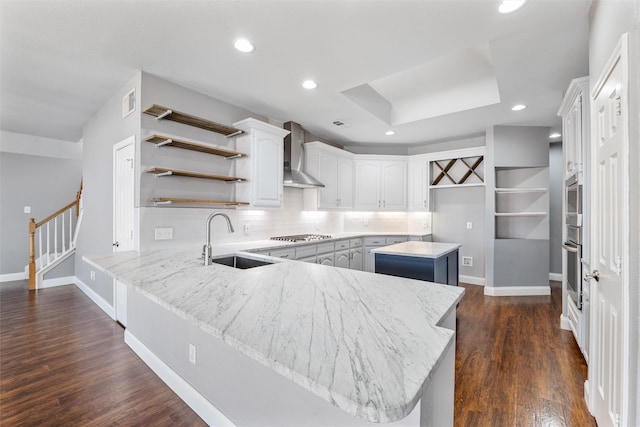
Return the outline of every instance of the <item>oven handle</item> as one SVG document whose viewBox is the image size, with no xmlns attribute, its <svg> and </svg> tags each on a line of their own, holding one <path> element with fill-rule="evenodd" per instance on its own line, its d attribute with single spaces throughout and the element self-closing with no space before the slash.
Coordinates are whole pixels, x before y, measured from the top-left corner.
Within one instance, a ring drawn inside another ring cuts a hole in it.
<svg viewBox="0 0 640 427">
<path fill-rule="evenodd" d="M 578 250 L 577 246 L 575 246 L 565 243 L 564 242 L 561 246 L 569 252 L 576 253 L 578 252 Z"/>
</svg>

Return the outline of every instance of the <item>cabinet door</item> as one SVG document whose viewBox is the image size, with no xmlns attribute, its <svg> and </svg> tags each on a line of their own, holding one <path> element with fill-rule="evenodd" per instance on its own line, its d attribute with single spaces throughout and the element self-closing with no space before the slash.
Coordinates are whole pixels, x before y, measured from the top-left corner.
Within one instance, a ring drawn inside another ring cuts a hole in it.
<svg viewBox="0 0 640 427">
<path fill-rule="evenodd" d="M 317 262 L 317 259 L 315 255 L 307 257 L 299 258 L 297 260 L 302 262 L 315 263 Z"/>
<path fill-rule="evenodd" d="M 337 156 L 332 153 L 319 152 L 319 174 L 318 179 L 326 186 L 319 189 L 319 199 L 318 208 L 334 208 L 338 207 L 338 187 L 339 183 L 338 178 L 338 167 Z"/>
<path fill-rule="evenodd" d="M 349 268 L 353 270 L 362 270 L 363 268 L 363 263 L 362 248 L 354 248 L 350 250 L 350 259 Z"/>
<path fill-rule="evenodd" d="M 364 271 L 371 272 L 375 272 L 375 254 L 372 253 L 371 250 L 380 246 L 365 246 L 364 251 Z"/>
<path fill-rule="evenodd" d="M 409 209 L 413 211 L 429 211 L 428 180 L 428 163 L 425 159 L 421 161 L 413 161 L 409 163 L 409 179 L 408 183 L 409 205 Z"/>
<path fill-rule="evenodd" d="M 377 210 L 381 208 L 381 200 L 379 191 L 380 185 L 380 161 L 356 160 L 355 165 L 355 206 L 357 209 L 370 210 Z"/>
<path fill-rule="evenodd" d="M 278 207 L 282 205 L 283 183 L 283 155 L 284 155 L 282 138 L 259 130 L 254 130 L 252 145 L 252 153 L 254 174 L 252 178 L 253 194 L 252 205 L 256 207 Z"/>
<path fill-rule="evenodd" d="M 406 161 L 384 161 L 381 168 L 382 174 L 382 208 L 386 210 L 406 210 L 407 206 L 407 165 Z"/>
<path fill-rule="evenodd" d="M 350 265 L 350 259 L 349 250 L 344 250 L 346 251 L 340 251 L 335 253 L 335 262 L 334 266 L 337 267 L 346 268 L 348 269 Z"/>
<path fill-rule="evenodd" d="M 318 256 L 318 263 L 323 265 L 334 266 L 334 255 L 332 252 L 331 254 L 327 254 L 321 255 Z"/>
<path fill-rule="evenodd" d="M 352 158 L 338 157 L 337 160 L 337 195 L 339 207 L 342 208 L 349 209 L 353 207 L 354 173 L 354 162 Z"/>
</svg>

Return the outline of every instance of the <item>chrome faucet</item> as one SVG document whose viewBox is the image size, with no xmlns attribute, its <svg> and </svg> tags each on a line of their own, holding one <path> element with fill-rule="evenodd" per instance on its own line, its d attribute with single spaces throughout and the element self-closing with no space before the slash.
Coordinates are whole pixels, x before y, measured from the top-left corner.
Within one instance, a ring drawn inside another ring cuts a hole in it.
<svg viewBox="0 0 640 427">
<path fill-rule="evenodd" d="M 215 212 L 210 214 L 206 221 L 206 242 L 203 248 L 203 257 L 205 266 L 211 264 L 211 243 L 210 245 L 211 237 L 210 233 L 211 227 L 211 222 L 213 218 L 217 216 L 221 216 L 225 218 L 227 222 L 228 228 L 229 233 L 233 233 L 234 229 L 231 223 L 230 219 L 227 214 L 220 212 Z"/>
</svg>

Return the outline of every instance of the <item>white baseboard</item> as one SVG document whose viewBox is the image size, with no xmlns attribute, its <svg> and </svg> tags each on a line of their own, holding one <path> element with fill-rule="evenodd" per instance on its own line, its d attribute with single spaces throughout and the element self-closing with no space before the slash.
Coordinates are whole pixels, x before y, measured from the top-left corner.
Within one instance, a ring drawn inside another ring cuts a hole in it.
<svg viewBox="0 0 640 427">
<path fill-rule="evenodd" d="M 555 281 L 559 281 L 561 282 L 563 278 L 561 273 L 549 273 L 549 280 Z"/>
<path fill-rule="evenodd" d="M 73 283 L 81 290 L 99 307 L 110 317 L 114 320 L 116 320 L 114 307 L 105 300 L 77 277 L 74 277 Z"/>
<path fill-rule="evenodd" d="M 550 295 L 551 291 L 550 286 L 519 286 L 499 287 L 495 287 L 485 286 L 484 291 L 484 295 L 491 296 L 533 296 Z"/>
<path fill-rule="evenodd" d="M 64 277 L 47 279 L 43 280 L 42 284 L 41 289 L 65 285 L 75 284 L 76 278 L 75 276 L 68 276 Z"/>
<path fill-rule="evenodd" d="M 24 280 L 28 279 L 28 275 L 23 272 L 18 273 L 0 274 L 0 282 L 6 282 L 13 281 Z"/>
<path fill-rule="evenodd" d="M 560 325 L 561 329 L 566 330 L 571 330 L 570 322 L 568 317 L 562 314 L 560 316 Z"/>
<path fill-rule="evenodd" d="M 485 278 L 475 276 L 459 275 L 459 282 L 476 285 L 485 286 Z"/>
<path fill-rule="evenodd" d="M 125 342 L 154 372 L 168 386 L 197 414 L 209 425 L 214 426 L 224 426 L 235 427 L 235 424 L 226 417 L 212 404 L 207 400 L 194 388 L 154 354 L 126 328 L 125 333 Z"/>
</svg>

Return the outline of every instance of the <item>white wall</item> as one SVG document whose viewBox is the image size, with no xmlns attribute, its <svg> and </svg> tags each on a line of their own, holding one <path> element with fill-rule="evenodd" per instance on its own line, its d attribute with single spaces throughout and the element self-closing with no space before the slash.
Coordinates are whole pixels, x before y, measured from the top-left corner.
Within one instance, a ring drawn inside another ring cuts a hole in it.
<svg viewBox="0 0 640 427">
<path fill-rule="evenodd" d="M 640 257 L 640 184 L 640 171 L 634 166 L 640 164 L 640 96 L 640 25 L 640 0 L 623 0 L 619 1 L 603 0 L 594 0 L 590 11 L 589 70 L 592 86 L 596 82 L 622 33 L 629 32 L 630 50 L 630 79 L 629 83 L 630 105 L 629 115 L 630 121 L 630 150 L 629 154 L 630 174 L 630 212 L 631 226 L 629 239 L 630 245 L 630 280 L 629 306 L 631 310 L 629 317 L 630 321 L 630 354 L 629 375 L 630 380 L 629 411 L 628 425 L 640 425 L 640 365 L 640 286 L 640 265 L 637 261 Z"/>
<path fill-rule="evenodd" d="M 562 214 L 562 193 L 564 189 L 564 176 L 562 152 L 562 143 L 551 143 L 549 149 L 549 242 L 550 246 L 549 250 L 550 256 L 550 273 L 562 274 L 562 229 L 564 221 Z"/>
</svg>

